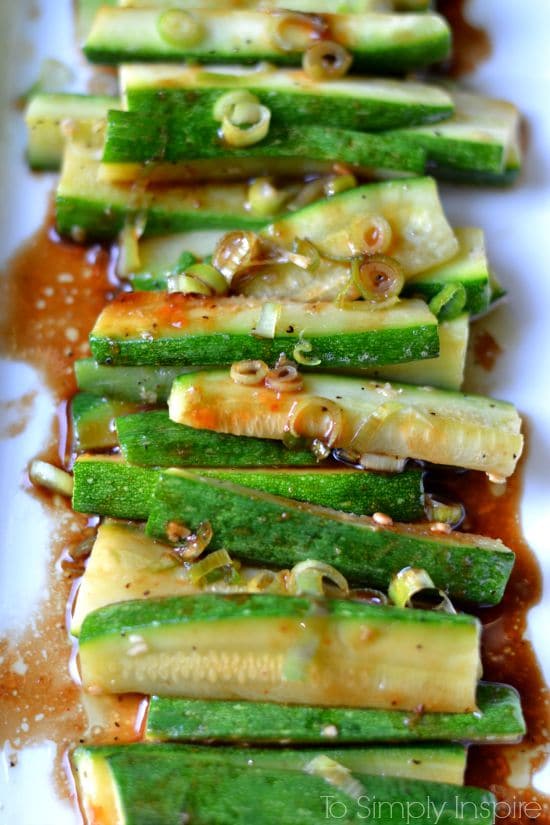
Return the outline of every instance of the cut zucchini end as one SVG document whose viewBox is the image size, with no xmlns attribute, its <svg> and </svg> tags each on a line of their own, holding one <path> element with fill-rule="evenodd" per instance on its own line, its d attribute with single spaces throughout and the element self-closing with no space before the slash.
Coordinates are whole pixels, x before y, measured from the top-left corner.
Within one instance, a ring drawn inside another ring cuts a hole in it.
<svg viewBox="0 0 550 825">
<path fill-rule="evenodd" d="M 117 787 L 108 762 L 100 749 L 91 749 L 82 747 L 75 750 L 72 755 L 71 760 L 77 783 L 80 806 L 86 822 L 92 825 L 125 825 L 126 819 L 124 815 Z"/>
</svg>

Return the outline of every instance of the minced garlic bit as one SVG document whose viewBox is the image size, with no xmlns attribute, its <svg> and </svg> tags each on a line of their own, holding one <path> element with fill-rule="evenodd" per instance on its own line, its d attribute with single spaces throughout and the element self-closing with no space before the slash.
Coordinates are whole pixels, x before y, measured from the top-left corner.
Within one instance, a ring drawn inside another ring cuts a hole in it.
<svg viewBox="0 0 550 825">
<path fill-rule="evenodd" d="M 328 738 L 336 738 L 339 732 L 337 727 L 333 724 L 330 724 L 323 727 L 321 731 L 321 735 Z"/>
<path fill-rule="evenodd" d="M 127 655 L 131 657 L 141 655 L 147 653 L 149 649 L 147 645 L 144 641 L 142 641 L 136 644 L 135 644 L 127 650 Z"/>
<path fill-rule="evenodd" d="M 437 533 L 449 534 L 453 531 L 451 525 L 445 522 L 435 522 L 430 525 L 430 531 Z"/>
<path fill-rule="evenodd" d="M 389 526 L 393 525 L 393 519 L 389 515 L 379 512 L 373 514 L 372 518 L 375 523 L 382 526 Z"/>
</svg>

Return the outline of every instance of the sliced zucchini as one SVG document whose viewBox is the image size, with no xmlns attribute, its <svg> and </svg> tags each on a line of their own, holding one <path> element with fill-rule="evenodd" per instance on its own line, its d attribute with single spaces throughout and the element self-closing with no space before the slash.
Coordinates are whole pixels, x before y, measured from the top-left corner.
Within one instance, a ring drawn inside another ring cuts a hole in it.
<svg viewBox="0 0 550 825">
<path fill-rule="evenodd" d="M 74 448 L 80 451 L 110 448 L 117 445 L 117 439 L 115 421 L 117 417 L 137 412 L 139 405 L 124 401 L 119 401 L 87 393 L 77 393 L 73 398 L 71 404 L 71 416 Z"/>
<path fill-rule="evenodd" d="M 417 296 L 429 301 L 449 285 L 460 285 L 464 287 L 465 292 L 463 305 L 459 308 L 459 312 L 465 311 L 472 315 L 480 315 L 488 310 L 491 297 L 491 277 L 486 254 L 484 232 L 477 228 L 456 228 L 455 235 L 459 244 L 458 252 L 453 258 L 445 262 L 417 275 L 408 281 L 405 287 L 404 294 Z"/>
<path fill-rule="evenodd" d="M 93 145 L 100 146 L 104 135 L 98 133 L 98 126 L 105 122 L 108 110 L 117 108 L 120 104 L 117 98 L 102 96 L 92 96 L 73 94 L 39 94 L 31 98 L 25 113 L 28 138 L 27 159 L 32 169 L 39 170 L 56 170 L 60 167 L 66 142 L 65 130 L 74 131 L 80 140 L 85 139 Z"/>
<path fill-rule="evenodd" d="M 189 370 L 176 366 L 136 367 L 116 367 L 99 364 L 91 358 L 77 359 L 74 364 L 76 380 L 79 390 L 99 396 L 107 396 L 112 399 L 139 404 L 160 404 L 167 401 L 174 379 Z"/>
<path fill-rule="evenodd" d="M 206 230 L 168 235 L 157 238 L 149 238 L 139 242 L 139 264 L 128 277 L 134 290 L 163 290 L 167 288 L 167 277 L 181 260 L 182 254 L 188 254 L 197 259 L 203 259 L 212 254 L 218 243 L 225 233 L 223 230 Z"/>
<path fill-rule="evenodd" d="M 403 139 L 413 145 L 422 146 L 426 151 L 430 168 L 436 176 L 452 179 L 461 175 L 468 181 L 470 175 L 501 176 L 508 165 L 520 165 L 516 154 L 520 121 L 518 109 L 511 103 L 471 93 L 453 91 L 452 98 L 455 105 L 455 114 L 448 120 L 438 125 L 400 130 Z"/>
<path fill-rule="evenodd" d="M 209 299 L 159 292 L 122 293 L 102 311 L 90 335 L 92 353 L 97 362 L 122 365 L 177 364 L 182 366 L 227 364 L 240 359 L 260 359 L 272 363 L 284 352 L 290 359 L 304 340 L 310 344 L 312 362 L 330 367 L 374 366 L 435 357 L 439 350 L 437 320 L 422 301 L 402 300 L 386 309 L 374 309 L 366 302 L 304 304 L 287 302 L 277 305 L 274 337 L 262 337 L 256 332 L 264 311 L 262 302 L 237 297 Z"/>
<path fill-rule="evenodd" d="M 322 819 L 337 816 L 346 825 L 364 820 L 381 825 L 407 825 L 412 813 L 424 810 L 428 804 L 439 814 L 440 825 L 489 825 L 493 822 L 497 801 L 491 793 L 477 788 L 388 776 L 362 776 L 354 766 L 351 773 L 343 766 L 336 766 L 341 779 L 335 782 L 328 772 L 291 770 L 257 765 L 255 759 L 247 759 L 249 750 L 237 751 L 224 759 L 225 749 L 206 751 L 203 747 L 193 752 L 182 746 L 136 744 L 119 747 L 80 747 L 73 753 L 72 760 L 79 787 L 81 804 L 88 822 L 99 823 L 98 810 L 104 822 L 113 825 L 146 825 L 150 823 L 181 825 L 183 819 L 197 825 L 249 825 L 254 822 L 271 825 L 317 825 Z M 266 754 L 269 764 L 275 763 L 276 755 Z"/>
<path fill-rule="evenodd" d="M 431 531 L 428 525 L 382 524 L 375 520 L 296 501 L 183 470 L 174 469 L 162 473 L 154 494 L 147 529 L 150 535 L 165 540 L 174 533 L 174 526 L 182 525 L 193 531 L 207 520 L 213 529 L 212 548 L 223 548 L 249 564 L 290 567 L 311 557 L 334 566 L 353 584 L 386 589 L 393 575 L 406 566 L 421 567 L 427 570 L 437 586 L 449 592 L 451 597 L 474 603 L 495 604 L 501 599 L 514 562 L 514 554 L 499 541 L 462 533 L 442 534 Z"/>
<path fill-rule="evenodd" d="M 207 478 L 215 478 L 299 500 L 307 501 L 347 512 L 366 514 L 382 512 L 402 521 L 419 519 L 424 516 L 422 474 L 418 469 L 393 475 L 364 472 L 331 466 L 323 468 L 305 469 L 264 468 L 236 469 L 229 467 L 212 469 L 198 456 L 201 466 L 194 465 L 193 471 Z M 118 456 L 82 456 L 74 463 L 75 481 L 73 496 L 78 511 L 114 517 L 140 520 L 148 517 L 154 488 L 161 471 L 143 472 L 144 467 L 125 464 Z M 174 465 L 178 464 L 177 456 Z"/>
<path fill-rule="evenodd" d="M 216 160 L 230 166 L 243 163 L 243 172 L 253 162 L 261 170 L 260 174 L 277 173 L 290 176 L 299 163 L 304 173 L 313 173 L 323 165 L 330 166 L 337 161 L 367 170 L 372 169 L 423 174 L 426 168 L 426 153 L 420 145 L 403 146 L 402 140 L 388 133 L 368 133 L 317 125 L 272 125 L 267 135 L 259 142 L 244 148 L 236 148 L 219 139 L 219 124 L 212 120 L 200 130 L 191 127 L 191 117 L 179 121 L 176 115 L 152 116 L 144 112 L 111 111 L 108 116 L 100 179 L 109 182 L 122 182 L 140 178 L 152 182 L 177 182 L 189 180 L 189 163 L 210 163 L 215 173 Z"/>
<path fill-rule="evenodd" d="M 521 420 L 513 404 L 487 398 L 425 387 L 395 384 L 382 384 L 355 377 L 308 374 L 303 376 L 303 392 L 276 395 L 265 387 L 244 387 L 233 382 L 226 371 L 208 371 L 177 377 L 169 401 L 170 417 L 178 423 L 239 435 L 283 439 L 290 428 L 296 435 L 321 439 L 329 427 L 332 445 L 355 451 L 393 455 L 483 471 L 507 477 L 513 472 L 522 451 Z M 318 399 L 328 399 L 332 411 L 323 416 Z M 310 410 L 307 419 L 296 415 L 298 403 L 301 410 Z M 341 425 L 331 423 L 335 417 L 341 417 Z"/>
<path fill-rule="evenodd" d="M 384 218 L 392 228 L 391 242 L 387 252 L 399 262 L 408 277 L 453 257 L 458 251 L 458 242 L 444 214 L 435 182 L 430 177 L 371 184 L 355 188 L 313 204 L 280 219 L 263 230 L 264 236 L 289 249 L 296 238 L 306 238 L 316 245 L 323 256 L 347 258 L 357 242 L 354 233 L 368 215 Z"/>
<path fill-rule="evenodd" d="M 197 698 L 240 699 L 341 706 L 412 710 L 421 703 L 426 711 L 471 713 L 476 707 L 476 684 L 480 666 L 479 645 L 480 624 L 474 617 L 369 605 L 365 603 L 333 599 L 317 602 L 292 596 L 202 594 L 198 596 L 130 601 L 101 608 L 85 618 L 80 632 L 79 649 L 83 689 L 107 693 L 134 692 L 159 695 L 180 695 Z"/>
<path fill-rule="evenodd" d="M 518 692 L 510 686 L 481 682 L 477 689 L 477 711 L 467 714 L 420 713 L 415 716 L 403 711 L 289 706 L 259 702 L 251 703 L 158 697 L 151 697 L 147 719 L 146 738 L 150 740 L 200 742 L 242 742 L 276 745 L 281 743 L 327 745 L 332 742 L 338 745 L 378 742 L 444 741 L 448 740 L 487 744 L 518 742 L 526 731 Z"/>
<path fill-rule="evenodd" d="M 315 465 L 319 462 L 308 448 L 289 449 L 283 443 L 267 439 L 242 439 L 237 436 L 205 430 L 199 430 L 171 422 L 166 411 L 155 411 L 142 415 L 138 414 L 119 418 L 117 422 L 118 437 L 123 455 L 129 463 L 147 466 L 231 467 L 264 466 L 308 466 Z"/>
<path fill-rule="evenodd" d="M 148 537 L 142 528 L 127 523 L 107 520 L 100 527 L 79 588 L 70 629 L 73 635 L 78 636 L 85 617 L 96 610 L 107 605 L 136 599 L 191 595 L 204 592 L 241 593 L 249 592 L 255 587 L 253 579 L 263 571 L 242 566 L 237 575 L 235 569 L 231 568 L 232 575 L 225 575 L 225 567 L 217 577 L 194 580 L 190 574 L 192 566 L 182 564 L 173 554 L 170 547 Z M 112 495 L 118 494 L 117 478 Z"/>
<path fill-rule="evenodd" d="M 73 467 L 74 479 L 72 506 L 76 512 L 98 515 L 105 515 L 115 518 L 143 521 L 148 518 L 153 494 L 159 475 L 157 470 L 146 467 L 128 465 L 116 455 L 107 456 L 83 455 L 78 457 Z"/>
<path fill-rule="evenodd" d="M 400 73 L 441 60 L 449 54 L 451 38 L 449 26 L 441 16 L 430 13 L 421 15 L 364 13 L 359 15 L 327 14 L 320 15 L 308 25 L 301 22 L 299 44 L 296 37 L 285 36 L 286 16 L 254 10 L 194 9 L 192 16 L 194 32 L 188 39 L 171 37 L 169 31 L 162 32 L 167 20 L 161 21 L 164 12 L 153 9 L 103 8 L 98 11 L 91 31 L 84 45 L 84 53 L 91 62 L 114 63 L 134 61 L 179 61 L 190 59 L 205 63 L 254 63 L 264 60 L 283 65 L 300 65 L 304 49 L 319 37 L 319 31 L 347 49 L 353 55 L 355 68 L 378 73 Z"/>
<path fill-rule="evenodd" d="M 256 769 L 276 772 L 308 773 L 308 767 L 313 760 L 319 757 L 327 756 L 358 777 L 400 777 L 420 781 L 437 782 L 463 786 L 466 761 L 466 750 L 460 745 L 421 745 L 375 747 L 328 748 L 324 750 L 307 748 L 295 750 L 285 748 L 269 749 L 233 747 L 214 747 L 185 745 L 162 747 L 163 745 L 141 746 L 151 754 L 160 753 L 166 756 L 167 752 L 186 757 L 187 763 L 194 762 L 200 776 L 200 765 L 218 766 L 222 770 L 228 766 L 246 770 L 252 766 Z"/>
<path fill-rule="evenodd" d="M 453 320 L 439 323 L 439 336 L 440 348 L 439 355 L 433 359 L 428 359 L 397 365 L 389 365 L 365 371 L 365 374 L 372 378 L 434 387 L 454 391 L 460 390 L 464 379 L 464 375 L 469 335 L 469 315 L 462 315 Z"/>
<path fill-rule="evenodd" d="M 181 231 L 243 228 L 252 230 L 261 228 L 266 223 L 266 218 L 258 219 L 247 209 L 248 185 L 243 183 L 229 184 L 182 186 L 155 189 L 111 184 L 98 181 L 99 163 L 93 152 L 70 142 L 65 152 L 62 173 L 56 195 L 56 224 L 61 234 L 80 238 L 108 240 L 116 237 L 127 221 L 146 216 L 145 235 L 158 235 Z"/>
<path fill-rule="evenodd" d="M 315 81 L 307 77 L 302 70 L 283 69 L 262 71 L 257 68 L 215 66 L 207 69 L 199 66 L 154 66 L 143 64 L 128 64 L 120 68 L 121 91 L 127 110 L 146 113 L 153 118 L 168 118 L 179 131 L 204 133 L 206 128 L 219 129 L 219 124 L 214 118 L 214 106 L 221 96 L 232 90 L 246 89 L 256 96 L 261 103 L 269 107 L 273 124 L 309 126 L 313 123 L 329 123 L 342 129 L 371 132 L 438 121 L 451 117 L 454 110 L 452 99 L 444 90 L 432 85 L 405 81 L 364 78 L 353 76 L 327 81 Z"/>
</svg>

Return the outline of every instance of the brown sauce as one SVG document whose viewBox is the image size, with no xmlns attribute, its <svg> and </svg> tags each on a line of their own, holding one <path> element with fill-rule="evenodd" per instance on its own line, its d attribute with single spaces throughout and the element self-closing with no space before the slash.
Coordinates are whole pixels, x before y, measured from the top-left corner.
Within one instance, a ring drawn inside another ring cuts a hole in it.
<svg viewBox="0 0 550 825">
<path fill-rule="evenodd" d="M 437 11 L 447 18 L 453 33 L 453 49 L 451 59 L 445 63 L 445 73 L 455 77 L 460 77 L 473 71 L 482 63 L 490 57 L 492 49 L 490 39 L 487 32 L 471 23 L 467 14 L 468 0 L 437 0 Z"/>
</svg>

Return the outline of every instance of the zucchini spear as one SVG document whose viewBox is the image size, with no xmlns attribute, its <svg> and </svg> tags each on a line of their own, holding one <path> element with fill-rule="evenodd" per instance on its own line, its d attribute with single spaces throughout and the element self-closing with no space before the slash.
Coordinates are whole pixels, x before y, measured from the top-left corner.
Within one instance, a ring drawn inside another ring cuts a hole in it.
<svg viewBox="0 0 550 825">
<path fill-rule="evenodd" d="M 330 445 L 361 453 L 387 454 L 478 470 L 506 477 L 512 474 L 522 451 L 521 420 L 514 405 L 484 397 L 401 384 L 382 384 L 355 377 L 303 374 L 303 391 L 277 396 L 265 386 L 246 387 L 232 381 L 228 371 L 206 371 L 177 377 L 169 401 L 170 418 L 178 423 L 223 432 L 282 440 L 289 431 L 296 436 L 330 439 Z"/>
<path fill-rule="evenodd" d="M 255 822 L 268 825 L 319 825 L 320 821 L 337 813 L 340 821 L 348 825 L 365 821 L 379 825 L 408 825 L 412 813 L 430 809 L 437 812 L 439 825 L 492 825 L 497 800 L 490 792 L 471 787 L 459 788 L 455 785 L 386 776 L 363 776 L 336 764 L 336 775 L 322 769 L 322 762 L 311 763 L 307 772 L 247 764 L 247 750 L 224 759 L 225 748 L 213 755 L 203 749 L 192 751 L 181 746 L 139 744 L 120 747 L 80 747 L 73 753 L 72 760 L 78 782 L 82 807 L 89 822 L 97 822 L 97 811 L 101 811 L 105 821 L 117 825 L 148 825 L 155 822 L 164 825 L 181 825 L 183 819 L 197 825 L 250 825 Z M 423 822 L 429 822 L 427 812 Z"/>
<path fill-rule="evenodd" d="M 117 417 L 137 412 L 139 405 L 124 401 L 114 400 L 87 393 L 77 393 L 73 398 L 71 404 L 71 414 L 74 448 L 80 451 L 112 448 L 118 444 L 115 423 Z"/>
<path fill-rule="evenodd" d="M 56 224 L 60 233 L 67 236 L 99 240 L 109 240 L 116 237 L 126 223 L 139 217 L 146 217 L 144 235 L 155 235 L 193 230 L 230 229 L 260 229 L 268 219 L 255 217 L 247 208 L 249 185 L 241 183 L 217 183 L 213 185 L 176 186 L 156 189 L 109 184 L 98 180 L 99 163 L 92 151 L 70 142 L 65 151 L 62 172 L 56 195 Z"/>
<path fill-rule="evenodd" d="M 207 520 L 213 529 L 212 549 L 222 548 L 249 564 L 291 568 L 297 563 L 311 558 L 333 565 L 353 584 L 386 589 L 393 575 L 406 566 L 425 568 L 438 588 L 446 590 L 452 598 L 480 604 L 494 604 L 500 601 L 514 562 L 514 555 L 502 542 L 474 535 L 460 533 L 442 534 L 431 531 L 429 527 L 395 523 L 382 525 L 371 519 L 281 497 L 184 470 L 172 470 L 162 473 L 155 492 L 147 527 L 149 534 L 165 541 L 182 527 L 195 530 Z"/>
<path fill-rule="evenodd" d="M 134 692 L 159 695 L 182 695 L 191 698 L 244 699 L 287 703 L 411 710 L 422 704 L 427 711 L 466 713 L 475 709 L 475 691 L 480 666 L 478 621 L 470 616 L 375 606 L 359 602 L 331 599 L 315 602 L 305 598 L 264 594 L 227 596 L 206 593 L 198 596 L 130 601 L 102 608 L 85 617 L 78 640 L 83 688 L 94 693 Z"/>
<path fill-rule="evenodd" d="M 106 137 L 99 179 L 109 182 L 123 182 L 145 177 L 150 182 L 178 182 L 189 178 L 189 164 L 197 162 L 209 163 L 215 168 L 216 161 L 229 165 L 242 163 L 243 172 L 252 161 L 266 173 L 277 173 L 291 175 L 296 163 L 300 163 L 305 172 L 315 172 L 322 164 L 330 166 L 337 161 L 365 170 L 373 169 L 422 175 L 426 168 L 426 152 L 420 145 L 408 144 L 388 133 L 369 133 L 316 125 L 272 125 L 266 137 L 256 144 L 241 148 L 229 146 L 219 138 L 219 124 L 212 120 L 207 129 L 197 132 L 174 117 L 151 116 L 143 112 L 126 112 L 112 111 L 108 114 Z"/>
<path fill-rule="evenodd" d="M 332 743 L 340 745 L 374 742 L 457 741 L 482 744 L 517 743 L 526 731 L 518 693 L 514 688 L 498 684 L 480 683 L 477 690 L 477 709 L 474 713 L 462 714 L 422 713 L 415 715 L 403 711 L 289 706 L 265 703 L 255 703 L 152 697 L 147 717 L 146 738 L 157 741 L 230 742 L 241 741 L 274 745 L 284 743 L 326 745 Z"/>
<path fill-rule="evenodd" d="M 304 469 L 258 467 L 251 469 L 234 469 L 231 465 L 247 463 L 243 456 L 238 462 L 226 461 L 227 467 L 207 467 L 208 455 L 196 449 L 202 440 L 198 439 L 194 449 L 195 461 L 190 461 L 189 452 L 178 460 L 177 454 L 167 466 L 190 465 L 203 476 L 225 480 L 298 500 L 307 501 L 347 512 L 366 514 L 382 512 L 402 521 L 419 520 L 424 514 L 421 470 L 413 470 L 393 475 L 331 467 Z M 73 506 L 76 511 L 127 519 L 146 520 L 150 514 L 152 494 L 161 471 L 122 462 L 119 456 L 81 456 L 74 464 Z M 147 433 L 145 439 L 167 430 L 166 419 L 156 419 L 160 426 L 151 430 L 147 417 L 138 416 L 141 420 L 134 423 L 138 431 L 144 426 Z M 161 457 L 154 447 L 145 459 L 155 463 L 154 456 Z M 300 460 L 287 450 L 290 460 Z M 220 458 L 216 455 L 212 464 L 219 465 Z"/>
<path fill-rule="evenodd" d="M 194 9 L 191 17 L 194 34 L 188 41 L 171 36 L 168 18 L 156 9 L 102 8 L 98 12 L 84 47 L 85 56 L 94 63 L 115 63 L 141 61 L 181 61 L 189 59 L 203 63 L 254 63 L 264 60 L 281 65 L 300 65 L 303 52 L 322 34 L 347 49 L 354 56 L 354 68 L 369 72 L 398 74 L 444 59 L 449 53 L 451 39 L 449 26 L 441 16 L 434 14 L 388 14 L 366 13 L 358 15 L 332 14 L 317 15 L 304 25 L 303 19 L 295 24 L 293 14 L 276 14 L 254 10 Z M 301 36 L 299 44 L 291 34 L 297 27 Z"/>
<path fill-rule="evenodd" d="M 99 363 L 123 365 L 174 364 L 183 366 L 228 364 L 239 359 L 261 359 L 273 364 L 282 353 L 292 359 L 303 341 L 307 341 L 314 362 L 331 368 L 348 367 L 368 367 L 436 357 L 439 350 L 437 320 L 422 301 L 402 300 L 386 309 L 374 309 L 366 302 L 346 302 L 339 305 L 327 302 L 305 304 L 290 302 L 277 304 L 273 334 L 266 337 L 260 330 L 264 309 L 261 301 L 236 297 L 210 299 L 158 292 L 120 293 L 103 309 L 90 335 L 92 354 Z"/>
<path fill-rule="evenodd" d="M 153 119 L 168 119 L 174 127 L 190 133 L 199 131 L 203 136 L 207 127 L 218 128 L 213 113 L 216 102 L 229 91 L 246 89 L 270 109 L 272 123 L 284 126 L 310 126 L 314 123 L 330 123 L 339 129 L 374 132 L 443 120 L 453 115 L 454 105 L 449 94 L 436 86 L 413 82 L 352 76 L 328 81 L 315 81 L 307 77 L 302 70 L 285 69 L 262 71 L 240 67 L 232 71 L 223 66 L 213 67 L 131 64 L 120 67 L 121 92 L 127 111 L 145 113 Z"/>
</svg>

